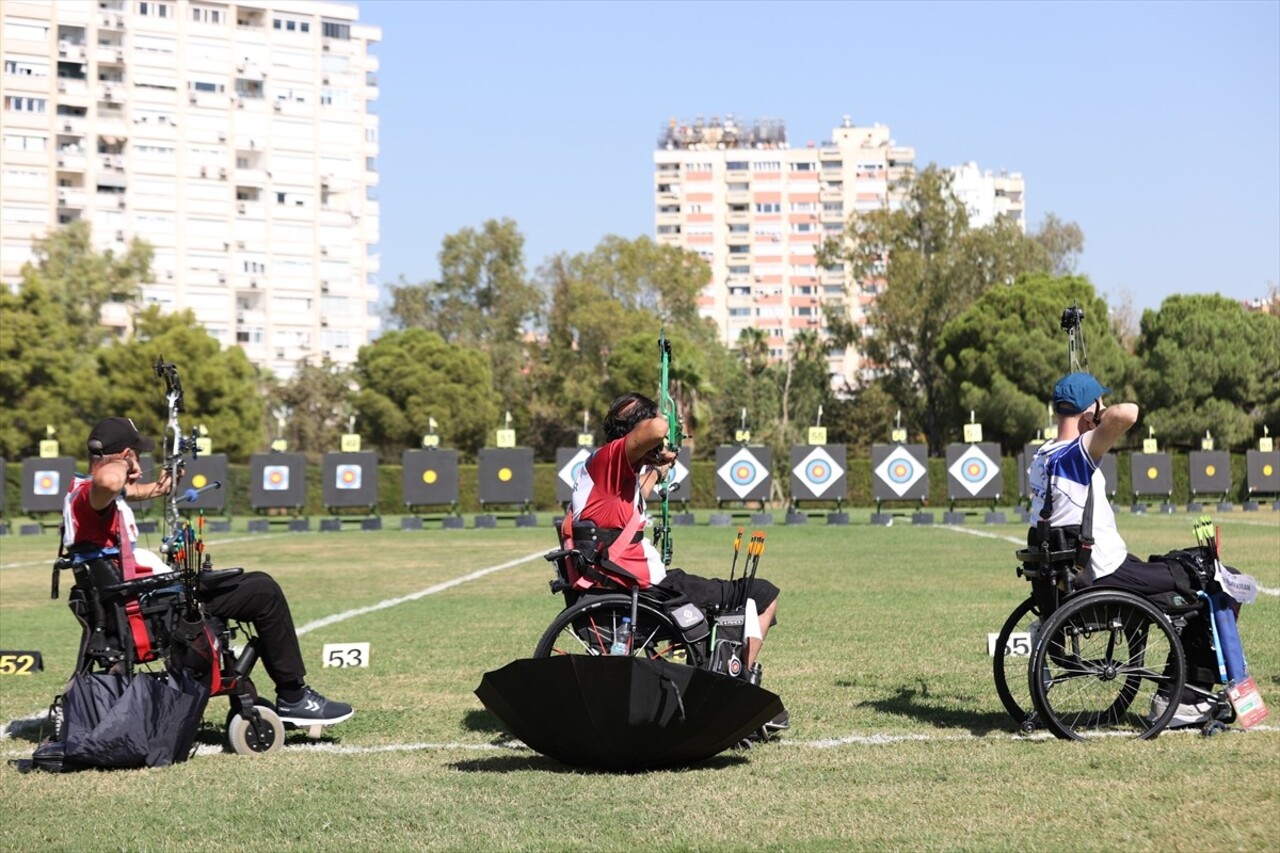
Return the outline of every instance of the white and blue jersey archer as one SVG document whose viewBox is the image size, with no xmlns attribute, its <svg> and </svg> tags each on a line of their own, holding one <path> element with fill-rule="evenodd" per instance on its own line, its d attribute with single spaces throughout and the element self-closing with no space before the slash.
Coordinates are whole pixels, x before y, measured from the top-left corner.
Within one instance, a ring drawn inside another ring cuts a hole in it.
<svg viewBox="0 0 1280 853">
<path fill-rule="evenodd" d="M 1095 580 L 1112 573 L 1126 558 L 1127 548 L 1117 529 L 1113 510 L 1108 499 L 1105 476 L 1083 445 L 1084 435 L 1068 441 L 1048 442 L 1036 450 L 1028 469 L 1028 486 L 1031 496 L 1031 519 L 1033 524 L 1038 521 L 1044 505 L 1047 487 L 1052 487 L 1053 495 L 1049 524 L 1054 527 L 1080 525 L 1091 482 L 1094 489 L 1094 503 L 1092 524 L 1094 541 L 1090 565 Z"/>
</svg>

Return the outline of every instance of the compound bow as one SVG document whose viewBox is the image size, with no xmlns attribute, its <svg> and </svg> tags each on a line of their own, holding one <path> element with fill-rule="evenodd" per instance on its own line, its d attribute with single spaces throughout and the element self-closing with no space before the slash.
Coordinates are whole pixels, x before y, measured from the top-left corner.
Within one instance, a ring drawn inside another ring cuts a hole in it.
<svg viewBox="0 0 1280 853">
<path fill-rule="evenodd" d="M 661 330 L 658 341 L 660 360 L 660 373 L 658 393 L 660 414 L 668 420 L 668 431 L 664 444 L 664 450 L 675 453 L 679 452 L 684 437 L 683 426 L 675 399 L 671 392 L 670 368 L 671 346 L 665 335 L 665 330 Z M 676 468 L 674 461 L 665 475 L 657 484 L 660 501 L 660 522 L 654 526 L 654 545 L 659 548 L 664 564 L 670 565 L 673 551 L 669 502 L 670 492 L 675 489 Z"/>
</svg>

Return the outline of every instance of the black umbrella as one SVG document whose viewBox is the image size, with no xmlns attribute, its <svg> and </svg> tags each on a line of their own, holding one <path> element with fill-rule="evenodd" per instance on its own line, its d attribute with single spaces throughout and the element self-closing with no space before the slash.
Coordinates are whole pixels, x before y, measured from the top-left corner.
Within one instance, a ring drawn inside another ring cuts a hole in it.
<svg viewBox="0 0 1280 853">
<path fill-rule="evenodd" d="M 739 679 L 659 659 L 625 656 L 560 655 L 549 657 L 517 660 L 496 671 L 486 673 L 475 692 L 487 709 L 502 721 L 513 734 L 535 750 L 568 764 L 612 770 L 639 770 L 694 763 L 723 752 L 782 712 L 783 706 L 777 695 Z"/>
</svg>

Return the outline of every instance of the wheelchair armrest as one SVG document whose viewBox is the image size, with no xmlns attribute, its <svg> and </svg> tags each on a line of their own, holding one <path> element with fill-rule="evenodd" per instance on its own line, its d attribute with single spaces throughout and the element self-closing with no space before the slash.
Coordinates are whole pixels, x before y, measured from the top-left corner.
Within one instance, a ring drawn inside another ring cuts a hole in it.
<svg viewBox="0 0 1280 853">
<path fill-rule="evenodd" d="M 181 581 L 176 573 L 166 573 L 146 576 L 117 584 L 107 585 L 100 588 L 100 593 L 109 595 L 118 594 L 132 594 L 160 587 L 181 585 Z"/>
<path fill-rule="evenodd" d="M 202 570 L 197 577 L 200 590 L 211 590 L 228 580 L 241 575 L 244 571 L 242 566 L 218 570 Z"/>
<path fill-rule="evenodd" d="M 580 555 L 578 551 L 574 549 L 556 549 L 544 555 L 545 560 L 555 563 L 571 555 Z"/>
</svg>

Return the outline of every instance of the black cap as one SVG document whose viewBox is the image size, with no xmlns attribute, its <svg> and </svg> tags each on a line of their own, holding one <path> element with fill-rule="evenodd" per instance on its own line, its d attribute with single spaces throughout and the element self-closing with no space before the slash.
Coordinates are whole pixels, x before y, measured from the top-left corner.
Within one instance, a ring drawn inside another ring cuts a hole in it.
<svg viewBox="0 0 1280 853">
<path fill-rule="evenodd" d="M 141 435 L 131 419 L 123 417 L 112 417 L 101 420 L 93 428 L 88 439 L 88 448 L 91 456 L 102 456 L 118 454 L 127 449 L 133 449 L 140 452 L 148 452 L 154 450 L 156 444 L 152 438 Z"/>
</svg>

